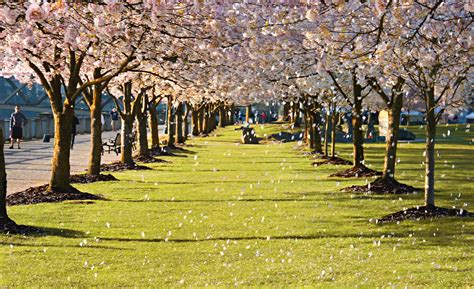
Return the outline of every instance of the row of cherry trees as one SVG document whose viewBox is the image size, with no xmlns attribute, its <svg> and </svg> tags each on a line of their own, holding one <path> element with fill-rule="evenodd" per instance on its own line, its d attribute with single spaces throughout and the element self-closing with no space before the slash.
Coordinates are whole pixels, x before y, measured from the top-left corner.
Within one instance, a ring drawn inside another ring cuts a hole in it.
<svg viewBox="0 0 474 289">
<path fill-rule="evenodd" d="M 425 106 L 427 119 L 426 134 L 426 167 L 425 204 L 434 207 L 434 149 L 436 125 L 443 113 L 460 104 L 469 87 L 472 63 L 470 56 L 473 5 L 466 1 L 429 1 L 422 3 L 415 1 L 340 1 L 263 3 L 259 2 L 233 3 L 213 1 L 186 3 L 132 0 L 124 1 L 106 0 L 91 4 L 70 4 L 60 1 L 7 2 L 0 7 L 0 74 L 5 77 L 14 77 L 26 83 L 38 82 L 43 85 L 50 100 L 55 123 L 54 150 L 50 191 L 71 191 L 69 155 L 70 132 L 74 111 L 73 104 L 82 94 L 91 110 L 91 148 L 88 173 L 92 175 L 100 174 L 101 126 L 101 97 L 105 91 L 115 99 L 122 121 L 122 141 L 121 162 L 133 163 L 131 144 L 132 126 L 135 119 L 138 123 L 138 153 L 142 156 L 150 154 L 146 134 L 146 115 L 150 115 L 152 150 L 159 147 L 156 108 L 161 101 L 168 102 L 168 145 L 184 141 L 187 135 L 187 116 L 191 114 L 193 135 L 209 133 L 216 125 L 223 126 L 229 123 L 233 105 L 265 101 L 284 101 L 293 118 L 302 110 L 306 126 L 305 133 L 310 148 L 328 154 L 329 123 L 335 126 L 339 107 L 350 110 L 352 115 L 354 154 L 352 173 L 359 174 L 368 170 L 364 165 L 362 111 L 368 107 L 386 108 L 389 112 L 389 126 L 383 175 L 383 181 L 394 183 L 398 132 L 403 100 L 409 98 Z M 335 153 L 333 134 L 332 158 Z M 221 123 L 215 124 L 217 115 Z"/>
</svg>

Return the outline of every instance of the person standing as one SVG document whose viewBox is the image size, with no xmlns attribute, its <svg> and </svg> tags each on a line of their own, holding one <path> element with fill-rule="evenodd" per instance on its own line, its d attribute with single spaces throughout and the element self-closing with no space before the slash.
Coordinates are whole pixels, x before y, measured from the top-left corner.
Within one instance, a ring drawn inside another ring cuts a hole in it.
<svg viewBox="0 0 474 289">
<path fill-rule="evenodd" d="M 77 131 L 77 125 L 79 124 L 79 120 L 75 115 L 72 123 L 71 136 L 71 150 L 73 150 L 74 142 L 75 142 L 75 138 Z"/>
<path fill-rule="evenodd" d="M 119 114 L 116 108 L 113 108 L 111 112 L 110 111 L 111 121 L 112 131 L 114 131 L 118 130 L 119 126 Z"/>
<path fill-rule="evenodd" d="M 16 139 L 18 143 L 18 149 L 20 149 L 20 143 L 23 136 L 22 129 L 24 124 L 25 125 L 27 121 L 27 119 L 24 115 L 20 110 L 20 106 L 17 105 L 15 108 L 15 112 L 11 114 L 10 123 L 10 134 L 11 144 L 10 149 L 13 149 L 14 144 L 15 140 Z"/>
</svg>

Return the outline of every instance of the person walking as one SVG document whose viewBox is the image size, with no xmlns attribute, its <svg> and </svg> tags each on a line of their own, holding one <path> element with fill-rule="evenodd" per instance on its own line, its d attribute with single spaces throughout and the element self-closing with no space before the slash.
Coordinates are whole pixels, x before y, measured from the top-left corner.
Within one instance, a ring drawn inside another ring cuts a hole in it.
<svg viewBox="0 0 474 289">
<path fill-rule="evenodd" d="M 11 114 L 10 123 L 10 132 L 11 146 L 8 148 L 12 150 L 16 139 L 18 144 L 18 149 L 20 149 L 20 143 L 23 136 L 23 132 L 22 131 L 23 125 L 25 125 L 27 121 L 27 119 L 21 111 L 19 106 L 17 105 L 15 108 L 15 112 Z"/>
<path fill-rule="evenodd" d="M 77 125 L 79 124 L 79 120 L 75 115 L 72 123 L 71 136 L 71 150 L 73 150 L 74 142 L 75 142 L 75 138 L 77 131 Z"/>
<path fill-rule="evenodd" d="M 111 121 L 112 131 L 114 131 L 118 130 L 119 126 L 119 114 L 116 108 L 113 108 L 111 112 L 110 111 Z"/>
</svg>

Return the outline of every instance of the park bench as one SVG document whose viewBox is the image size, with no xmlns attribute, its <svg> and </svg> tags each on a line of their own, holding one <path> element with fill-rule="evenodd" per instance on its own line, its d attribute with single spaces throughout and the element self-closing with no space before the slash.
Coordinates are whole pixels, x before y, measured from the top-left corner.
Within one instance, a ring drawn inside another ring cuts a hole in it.
<svg viewBox="0 0 474 289">
<path fill-rule="evenodd" d="M 115 137 L 116 138 L 112 138 L 102 144 L 102 152 L 103 154 L 105 150 L 106 151 L 110 154 L 111 151 L 114 151 L 116 154 L 117 156 L 121 151 L 121 134 L 119 133 L 117 133 Z"/>
</svg>

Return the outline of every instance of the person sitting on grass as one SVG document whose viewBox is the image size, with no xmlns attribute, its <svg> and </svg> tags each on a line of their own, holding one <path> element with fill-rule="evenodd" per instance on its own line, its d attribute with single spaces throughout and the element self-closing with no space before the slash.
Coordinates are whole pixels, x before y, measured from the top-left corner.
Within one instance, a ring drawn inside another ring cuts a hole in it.
<svg viewBox="0 0 474 289">
<path fill-rule="evenodd" d="M 11 114 L 10 123 L 10 132 L 11 146 L 8 148 L 12 150 L 16 139 L 18 143 L 18 149 L 20 149 L 20 143 L 23 136 L 22 129 L 24 124 L 25 125 L 27 121 L 27 119 L 24 115 L 20 110 L 20 106 L 17 105 L 15 108 L 15 112 Z"/>
</svg>

